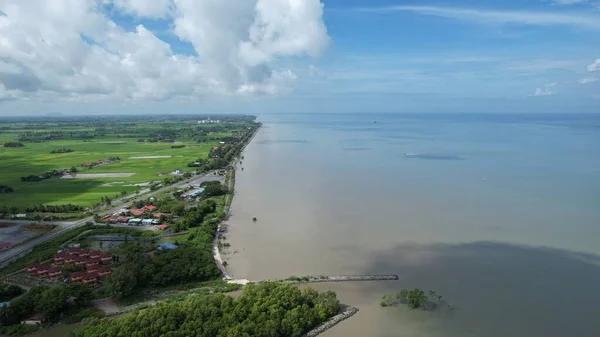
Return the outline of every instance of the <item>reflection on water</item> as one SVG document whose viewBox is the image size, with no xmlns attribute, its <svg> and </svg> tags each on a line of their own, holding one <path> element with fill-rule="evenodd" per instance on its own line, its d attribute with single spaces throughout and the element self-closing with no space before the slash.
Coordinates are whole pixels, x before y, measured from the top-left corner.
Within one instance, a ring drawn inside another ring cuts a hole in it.
<svg viewBox="0 0 600 337">
<path fill-rule="evenodd" d="M 399 282 L 320 284 L 313 287 L 335 290 L 343 302 L 359 306 L 360 313 L 323 335 L 328 336 L 525 336 L 529 337 L 600 336 L 597 314 L 600 310 L 600 259 L 600 213 L 597 209 L 600 191 L 600 135 L 597 131 L 600 121 L 594 117 L 520 117 L 409 116 L 376 116 L 378 123 L 365 128 L 362 120 L 372 123 L 374 116 L 271 116 L 245 153 L 244 171 L 238 171 L 228 237 L 232 247 L 227 259 L 234 277 L 253 279 L 284 277 L 294 275 L 396 273 L 401 276 Z M 404 287 L 418 287 L 438 291 L 457 309 L 453 316 L 379 307 L 380 297 Z M 424 154 L 459 154 L 470 160 L 404 160 L 403 154 L 413 152 Z M 289 138 L 308 139 L 302 144 L 275 141 Z M 368 151 L 348 150 L 369 147 Z"/>
</svg>

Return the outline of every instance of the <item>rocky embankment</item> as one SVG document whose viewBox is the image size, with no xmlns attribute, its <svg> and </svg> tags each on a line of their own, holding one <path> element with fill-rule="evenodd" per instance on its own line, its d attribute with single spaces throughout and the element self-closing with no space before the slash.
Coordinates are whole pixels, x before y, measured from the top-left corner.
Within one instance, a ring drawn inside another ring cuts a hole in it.
<svg viewBox="0 0 600 337">
<path fill-rule="evenodd" d="M 322 324 L 316 328 L 302 336 L 305 337 L 315 337 L 332 328 L 336 325 L 345 320 L 349 318 L 355 314 L 360 310 L 355 307 L 347 307 L 343 312 L 333 317 L 328 321 Z"/>
</svg>

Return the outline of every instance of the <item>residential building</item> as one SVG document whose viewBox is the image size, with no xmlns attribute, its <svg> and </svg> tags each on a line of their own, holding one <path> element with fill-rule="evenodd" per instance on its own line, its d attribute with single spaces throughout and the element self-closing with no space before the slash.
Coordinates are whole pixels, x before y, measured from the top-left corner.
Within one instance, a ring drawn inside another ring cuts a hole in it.
<svg viewBox="0 0 600 337">
<path fill-rule="evenodd" d="M 106 265 L 107 264 L 111 264 L 113 262 L 113 258 L 112 254 L 108 253 L 103 253 L 100 258 L 101 263 Z"/>
<path fill-rule="evenodd" d="M 47 274 L 47 278 L 51 280 L 54 280 L 62 276 L 62 269 L 59 267 L 50 267 L 48 270 Z"/>
<path fill-rule="evenodd" d="M 71 283 L 77 283 L 81 282 L 83 278 L 87 273 L 85 272 L 75 272 L 71 274 L 69 279 Z"/>
</svg>

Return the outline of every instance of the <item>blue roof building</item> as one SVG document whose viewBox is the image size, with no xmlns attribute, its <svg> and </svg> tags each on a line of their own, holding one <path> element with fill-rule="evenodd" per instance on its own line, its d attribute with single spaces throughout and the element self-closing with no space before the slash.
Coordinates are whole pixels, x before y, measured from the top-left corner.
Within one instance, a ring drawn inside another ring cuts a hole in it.
<svg viewBox="0 0 600 337">
<path fill-rule="evenodd" d="M 178 247 L 177 245 L 167 242 L 163 242 L 165 243 L 160 244 L 158 248 L 159 251 L 168 250 L 177 249 Z"/>
</svg>

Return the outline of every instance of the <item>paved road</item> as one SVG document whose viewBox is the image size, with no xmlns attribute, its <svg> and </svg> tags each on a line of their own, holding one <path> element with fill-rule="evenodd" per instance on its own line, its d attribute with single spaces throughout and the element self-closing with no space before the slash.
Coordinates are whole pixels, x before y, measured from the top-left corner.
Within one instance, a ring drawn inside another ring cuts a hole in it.
<svg viewBox="0 0 600 337">
<path fill-rule="evenodd" d="M 18 245 L 10 249 L 0 253 L 0 268 L 5 266 L 9 262 L 19 257 L 32 249 L 37 245 L 47 241 L 69 230 L 82 226 L 87 222 L 93 222 L 93 217 L 86 218 L 70 222 L 49 222 L 45 221 L 46 224 L 57 224 L 61 226 L 59 229 L 41 237 L 35 239 L 22 245 Z M 224 182 L 224 176 L 206 175 L 205 176 L 199 177 L 195 176 L 191 178 L 146 194 L 141 194 L 135 199 L 129 200 L 123 203 L 116 203 L 111 206 L 111 208 L 104 210 L 103 214 L 111 214 L 121 209 L 124 205 L 141 199 L 145 199 L 151 196 L 169 189 L 182 187 L 191 183 L 196 184 L 206 181 L 217 181 Z M 10 223 L 17 223 L 17 221 L 24 221 L 27 223 L 36 222 L 29 220 L 0 220 L 0 221 Z"/>
</svg>

